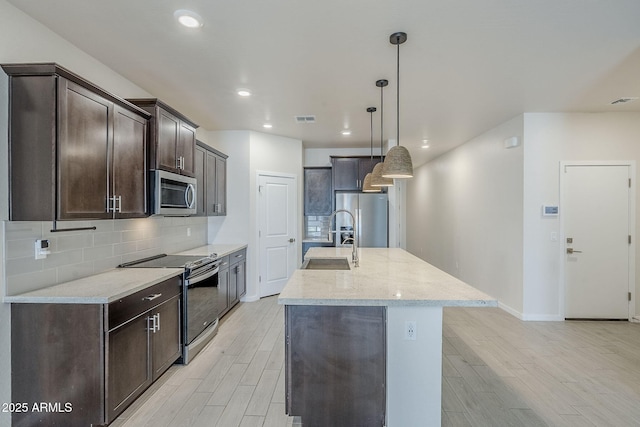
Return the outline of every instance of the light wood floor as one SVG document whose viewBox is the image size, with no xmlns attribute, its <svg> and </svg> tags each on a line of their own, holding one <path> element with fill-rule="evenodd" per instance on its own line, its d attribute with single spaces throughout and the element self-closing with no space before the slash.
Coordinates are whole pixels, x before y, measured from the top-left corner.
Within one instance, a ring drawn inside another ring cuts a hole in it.
<svg viewBox="0 0 640 427">
<path fill-rule="evenodd" d="M 640 426 L 640 325 L 623 322 L 522 322 L 499 309 L 483 308 L 476 309 L 446 308 L 444 317 L 442 426 Z M 221 321 L 218 336 L 187 366 L 175 365 L 111 425 L 116 427 L 165 426 L 249 427 L 258 426 L 297 426 L 299 421 L 284 415 L 284 371 L 283 310 L 274 296 L 252 303 L 241 303 Z"/>
</svg>

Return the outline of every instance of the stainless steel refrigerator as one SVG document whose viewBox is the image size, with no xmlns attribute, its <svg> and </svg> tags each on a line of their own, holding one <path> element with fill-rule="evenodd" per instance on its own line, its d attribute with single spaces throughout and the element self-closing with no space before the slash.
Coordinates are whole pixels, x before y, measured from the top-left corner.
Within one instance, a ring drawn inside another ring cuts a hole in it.
<svg viewBox="0 0 640 427">
<path fill-rule="evenodd" d="M 354 215 L 356 222 L 357 241 L 359 247 L 388 247 L 388 201 L 387 194 L 383 193 L 336 193 L 336 210 L 345 209 L 349 211 Z M 351 217 L 347 214 L 343 212 L 335 215 L 335 230 L 337 230 L 336 246 L 347 245 L 351 245 L 350 241 L 345 242 L 346 238 L 353 237 L 353 226 Z"/>
</svg>

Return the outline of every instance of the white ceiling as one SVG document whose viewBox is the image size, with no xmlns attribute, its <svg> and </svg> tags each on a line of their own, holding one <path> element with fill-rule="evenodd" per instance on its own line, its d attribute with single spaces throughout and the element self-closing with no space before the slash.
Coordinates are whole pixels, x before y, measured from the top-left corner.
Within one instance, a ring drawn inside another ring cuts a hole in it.
<svg viewBox="0 0 640 427">
<path fill-rule="evenodd" d="M 390 83 L 384 93 L 384 138 L 396 139 L 396 47 L 389 43 L 389 34 L 404 30 L 409 38 L 400 48 L 400 143 L 410 149 L 416 166 L 524 112 L 564 112 L 640 111 L 640 101 L 613 106 L 609 104 L 617 98 L 640 96 L 640 1 L 634 0 L 250 0 L 8 0 L 12 4 L 141 87 L 181 111 L 207 130 L 253 130 L 301 139 L 306 147 L 369 147 L 370 119 L 367 106 L 379 107 L 374 116 L 374 140 L 379 143 L 380 92 L 374 81 L 385 77 Z M 194 10 L 204 18 L 204 26 L 194 31 L 177 25 L 172 14 L 177 8 Z M 296 124 L 294 115 L 316 115 L 316 124 Z M 249 88 L 254 96 L 245 99 L 235 95 L 238 88 Z M 430 150 L 419 148 L 423 139 L 430 139 Z M 339 134 L 346 126 L 353 131 L 349 138 Z M 274 125 L 270 131 L 261 127 L 266 120 Z"/>
</svg>

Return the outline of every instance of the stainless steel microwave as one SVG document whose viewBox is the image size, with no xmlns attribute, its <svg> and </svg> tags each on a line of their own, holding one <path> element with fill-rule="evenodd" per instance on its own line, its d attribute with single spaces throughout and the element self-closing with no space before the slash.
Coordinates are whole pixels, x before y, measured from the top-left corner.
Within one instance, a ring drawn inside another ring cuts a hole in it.
<svg viewBox="0 0 640 427">
<path fill-rule="evenodd" d="M 151 198 L 150 203 L 152 215 L 176 216 L 188 216 L 196 213 L 196 187 L 197 183 L 196 179 L 160 170 L 151 170 Z"/>
</svg>

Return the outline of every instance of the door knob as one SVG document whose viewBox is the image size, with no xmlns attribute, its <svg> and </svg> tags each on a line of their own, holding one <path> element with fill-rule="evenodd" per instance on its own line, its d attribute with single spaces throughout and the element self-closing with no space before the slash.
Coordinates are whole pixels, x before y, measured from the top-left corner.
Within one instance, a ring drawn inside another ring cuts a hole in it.
<svg viewBox="0 0 640 427">
<path fill-rule="evenodd" d="M 575 250 L 572 248 L 567 248 L 566 251 L 567 254 L 579 253 L 583 253 L 581 252 L 583 251 Z"/>
<path fill-rule="evenodd" d="M 295 238 L 290 238 L 289 241 L 291 243 L 295 242 Z"/>
</svg>

